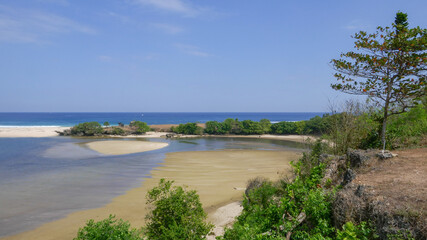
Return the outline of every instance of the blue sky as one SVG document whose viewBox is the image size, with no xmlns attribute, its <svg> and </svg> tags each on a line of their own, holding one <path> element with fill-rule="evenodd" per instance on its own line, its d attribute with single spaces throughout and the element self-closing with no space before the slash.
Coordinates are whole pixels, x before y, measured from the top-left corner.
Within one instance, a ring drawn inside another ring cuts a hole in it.
<svg viewBox="0 0 427 240">
<path fill-rule="evenodd" d="M 398 10 L 408 13 L 410 26 L 427 26 L 425 11 L 427 4 L 426 0 L 310 1 L 272 0 L 268 1 L 206 0 L 7 0 L 0 3 L 0 112 L 15 111 L 88 111 L 111 112 L 117 111 L 156 112 L 198 112 L 202 111 L 261 112 L 283 112 L 328 111 L 328 102 L 350 97 L 332 90 L 329 85 L 334 82 L 333 71 L 329 63 L 332 58 L 337 58 L 341 52 L 354 49 L 351 35 L 360 30 L 371 32 L 378 26 L 390 26 Z"/>
</svg>

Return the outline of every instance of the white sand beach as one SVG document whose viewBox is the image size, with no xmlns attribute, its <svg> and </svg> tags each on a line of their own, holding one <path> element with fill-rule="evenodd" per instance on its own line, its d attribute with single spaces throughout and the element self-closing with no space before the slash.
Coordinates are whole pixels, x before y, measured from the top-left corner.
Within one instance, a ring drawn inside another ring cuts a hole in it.
<svg viewBox="0 0 427 240">
<path fill-rule="evenodd" d="M 9 138 L 30 137 L 52 137 L 60 135 L 55 131 L 63 131 L 70 128 L 68 127 L 44 126 L 34 127 L 35 126 L 27 127 L 21 126 L 19 127 L 0 127 L 0 138 Z"/>
</svg>

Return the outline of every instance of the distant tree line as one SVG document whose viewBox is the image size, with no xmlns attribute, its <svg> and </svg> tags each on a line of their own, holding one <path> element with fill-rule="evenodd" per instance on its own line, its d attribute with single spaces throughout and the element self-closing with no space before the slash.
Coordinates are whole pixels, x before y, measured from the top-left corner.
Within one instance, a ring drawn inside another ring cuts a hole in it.
<svg viewBox="0 0 427 240">
<path fill-rule="evenodd" d="M 120 124 L 117 126 L 109 127 L 110 125 L 107 121 L 102 125 L 106 126 L 103 128 L 101 124 L 97 122 L 86 122 L 78 124 L 71 128 L 69 131 L 67 130 L 63 132 L 63 135 L 82 136 L 90 136 L 113 135 L 131 135 L 129 134 L 138 135 L 143 134 L 150 130 L 150 127 L 145 122 L 137 121 L 133 121 L 127 126 Z"/>
<path fill-rule="evenodd" d="M 263 134 L 276 134 L 280 135 L 287 134 L 309 134 L 320 135 L 326 133 L 329 125 L 328 120 L 329 114 L 325 114 L 323 117 L 317 116 L 308 120 L 293 122 L 284 121 L 276 123 L 272 123 L 267 119 L 263 119 L 258 122 L 257 121 L 247 120 L 240 121 L 237 119 L 227 119 L 223 122 L 211 121 L 206 122 L 205 133 L 210 134 L 216 135 L 229 134 L 244 135 Z"/>
</svg>

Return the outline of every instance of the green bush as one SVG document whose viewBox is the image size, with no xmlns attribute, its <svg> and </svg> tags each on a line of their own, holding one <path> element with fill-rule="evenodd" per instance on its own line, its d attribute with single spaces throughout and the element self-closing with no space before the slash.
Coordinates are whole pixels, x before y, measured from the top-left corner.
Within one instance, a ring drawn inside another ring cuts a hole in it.
<svg viewBox="0 0 427 240">
<path fill-rule="evenodd" d="M 306 133 L 320 135 L 328 132 L 329 126 L 328 121 L 329 115 L 324 115 L 323 117 L 317 116 L 314 117 L 304 122 L 306 123 L 305 130 L 304 132 Z"/>
<path fill-rule="evenodd" d="M 204 239 L 213 227 L 213 225 L 205 222 L 207 215 L 203 209 L 196 191 L 187 191 L 180 187 L 172 186 L 173 181 L 166 181 L 165 179 L 161 179 L 159 185 L 150 190 L 147 195 L 147 204 L 152 206 L 155 208 L 146 216 L 147 222 L 146 227 L 144 231 L 149 240 L 184 239 L 195 240 L 198 239 Z"/>
<path fill-rule="evenodd" d="M 71 133 L 72 135 L 85 136 L 92 136 L 99 135 L 103 133 L 103 129 L 101 125 L 97 122 L 84 122 L 86 123 L 81 123 L 71 128 Z"/>
<path fill-rule="evenodd" d="M 257 122 L 250 120 L 245 120 L 241 122 L 241 133 L 246 134 L 244 135 L 257 134 L 262 134 L 264 133 L 262 125 L 258 122 Z"/>
<path fill-rule="evenodd" d="M 274 134 L 296 134 L 296 131 L 297 127 L 295 122 L 289 122 L 283 121 L 281 122 L 272 124 L 271 127 L 271 132 Z"/>
<path fill-rule="evenodd" d="M 79 229 L 77 236 L 74 240 L 135 240 L 142 240 L 142 232 L 135 229 L 130 229 L 130 224 L 122 220 L 123 219 L 115 220 L 115 215 L 111 215 L 106 219 L 96 222 L 92 219 L 88 221 L 85 227 Z"/>
<path fill-rule="evenodd" d="M 365 240 L 378 239 L 378 237 L 373 230 L 372 226 L 364 222 L 360 223 L 359 225 L 355 225 L 351 222 L 347 222 L 347 223 L 343 225 L 342 230 L 337 230 L 336 240 Z"/>
<path fill-rule="evenodd" d="M 271 124 L 270 120 L 266 119 L 261 119 L 259 122 L 261 126 L 263 133 L 269 133 L 271 132 L 271 128 L 272 124 Z"/>
<path fill-rule="evenodd" d="M 225 122 L 221 123 L 223 124 L 223 128 L 226 133 L 229 134 L 241 134 L 242 130 L 242 123 L 237 119 L 233 119 L 229 118 L 223 121 Z"/>
<path fill-rule="evenodd" d="M 147 124 L 147 123 L 139 121 L 133 121 L 128 125 L 132 128 L 135 129 L 134 133 L 137 134 L 141 134 L 145 133 L 150 130 L 150 128 Z"/>
<path fill-rule="evenodd" d="M 113 127 L 111 130 L 111 134 L 114 135 L 125 135 L 125 131 L 121 128 L 117 127 Z"/>
<path fill-rule="evenodd" d="M 426 138 L 427 132 L 427 112 L 423 105 L 421 104 L 414 108 L 409 111 L 401 114 L 390 117 L 387 127 L 387 138 L 388 148 L 395 149 L 393 148 L 407 147 L 419 144 L 423 138 Z"/>
<path fill-rule="evenodd" d="M 205 132 L 209 134 L 215 134 L 217 135 L 224 134 L 228 133 L 224 130 L 223 124 L 219 122 L 215 121 L 210 121 L 206 122 Z"/>
<path fill-rule="evenodd" d="M 171 127 L 171 131 L 172 131 L 176 133 L 190 135 L 202 135 L 203 133 L 203 128 L 197 126 L 197 123 L 188 123 L 184 124 L 179 124 L 179 126 L 175 127 Z"/>
</svg>

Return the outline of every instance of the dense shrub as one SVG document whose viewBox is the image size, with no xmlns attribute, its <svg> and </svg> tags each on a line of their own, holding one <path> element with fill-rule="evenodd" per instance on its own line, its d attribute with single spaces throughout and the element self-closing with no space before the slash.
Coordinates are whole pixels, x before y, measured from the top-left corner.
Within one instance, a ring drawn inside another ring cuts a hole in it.
<svg viewBox="0 0 427 240">
<path fill-rule="evenodd" d="M 113 135 L 125 135 L 125 131 L 121 128 L 117 127 L 113 127 L 111 130 L 110 134 Z"/>
<path fill-rule="evenodd" d="M 223 125 L 224 131 L 228 134 L 241 134 L 242 130 L 242 123 L 237 119 L 233 119 L 229 118 L 225 120 L 224 119 Z"/>
<path fill-rule="evenodd" d="M 323 189 L 320 185 L 324 170 L 325 165 L 318 160 L 319 156 L 323 153 L 326 147 L 321 141 L 318 141 L 310 154 L 305 154 L 303 158 L 293 165 L 295 173 L 295 179 L 291 181 L 283 179 L 275 183 L 260 178 L 249 182 L 248 189 L 244 198 L 243 205 L 243 211 L 231 228 L 227 229 L 222 239 L 239 240 L 237 239 L 247 240 L 254 239 L 258 240 L 265 239 L 313 239 L 376 239 L 372 228 L 363 223 L 357 226 L 349 222 L 343 226 L 343 230 L 338 230 L 333 226 L 331 204 L 333 192 L 329 192 Z"/>
<path fill-rule="evenodd" d="M 199 126 L 197 126 L 197 123 L 187 123 L 185 124 L 179 124 L 179 126 L 175 127 L 171 127 L 171 131 L 175 132 L 175 133 L 191 135 L 202 135 L 203 133 L 203 128 Z"/>
<path fill-rule="evenodd" d="M 271 127 L 271 132 L 274 134 L 296 134 L 296 131 L 297 127 L 295 122 L 289 122 L 283 121 L 281 122 L 272 124 Z"/>
<path fill-rule="evenodd" d="M 74 240 L 127 240 L 143 240 L 141 233 L 142 232 L 135 229 L 131 229 L 129 223 L 122 220 L 123 219 L 115 220 L 115 216 L 111 215 L 106 219 L 96 222 L 92 219 L 88 221 L 85 227 L 79 229 L 77 236 Z"/>
<path fill-rule="evenodd" d="M 172 186 L 173 181 L 166 181 L 165 179 L 161 179 L 159 185 L 148 192 L 147 197 L 147 204 L 153 206 L 154 208 L 146 217 L 148 222 L 144 231 L 148 239 L 154 240 L 159 239 L 163 240 L 172 239 L 190 239 L 188 240 L 204 239 L 213 227 L 213 225 L 205 222 L 207 215 L 203 209 L 196 191 L 187 191 L 180 187 Z"/>
<path fill-rule="evenodd" d="M 207 121 L 205 125 L 205 132 L 209 134 L 225 134 L 227 133 L 224 128 L 222 123 L 215 121 Z"/>
<path fill-rule="evenodd" d="M 241 133 L 246 135 L 255 134 L 263 134 L 264 132 L 262 125 L 258 122 L 257 122 L 250 120 L 245 120 L 241 122 Z"/>
<path fill-rule="evenodd" d="M 387 138 L 388 148 L 395 149 L 393 148 L 406 147 L 416 145 L 420 143 L 422 139 L 427 137 L 427 112 L 426 108 L 422 105 L 418 105 L 417 107 L 399 115 L 395 115 L 390 117 L 387 127 Z"/>
<path fill-rule="evenodd" d="M 270 133 L 271 131 L 271 125 L 272 125 L 270 121 L 271 120 L 265 119 L 261 119 L 259 122 L 261 126 L 263 133 Z"/>
<path fill-rule="evenodd" d="M 383 113 L 375 108 L 366 107 L 359 103 L 351 101 L 347 101 L 343 107 L 341 113 L 336 113 L 327 117 L 327 123 L 328 129 L 326 137 L 334 143 L 334 154 L 342 154 L 346 152 L 348 148 L 373 149 L 383 148 L 380 136 Z M 397 115 L 390 116 L 387 125 L 386 144 L 386 148 L 393 149 L 403 147 L 417 146 L 423 143 L 427 137 L 427 111 L 423 104 L 419 104 L 416 108 L 412 108 L 407 112 Z"/>
<path fill-rule="evenodd" d="M 103 129 L 101 125 L 97 122 L 84 122 L 86 123 L 81 123 L 71 128 L 71 134 L 73 135 L 86 136 L 90 136 L 99 135 L 103 133 Z"/>
<path fill-rule="evenodd" d="M 320 135 L 328 132 L 329 126 L 328 119 L 329 115 L 327 114 L 322 117 L 318 116 L 316 116 L 306 121 L 305 131 L 303 131 L 307 134 L 313 134 Z"/>
<path fill-rule="evenodd" d="M 133 130 L 134 128 L 134 133 L 137 134 L 141 134 L 145 133 L 150 130 L 150 128 L 147 124 L 147 123 L 139 121 L 132 121 L 129 125 Z"/>
<path fill-rule="evenodd" d="M 368 224 L 364 222 L 358 225 L 355 225 L 351 222 L 347 222 L 347 223 L 343 225 L 342 230 L 337 230 L 336 240 L 366 240 L 377 239 L 378 237 L 373 230 L 373 227 Z M 394 239 L 408 239 L 406 238 L 391 238 Z"/>
</svg>

